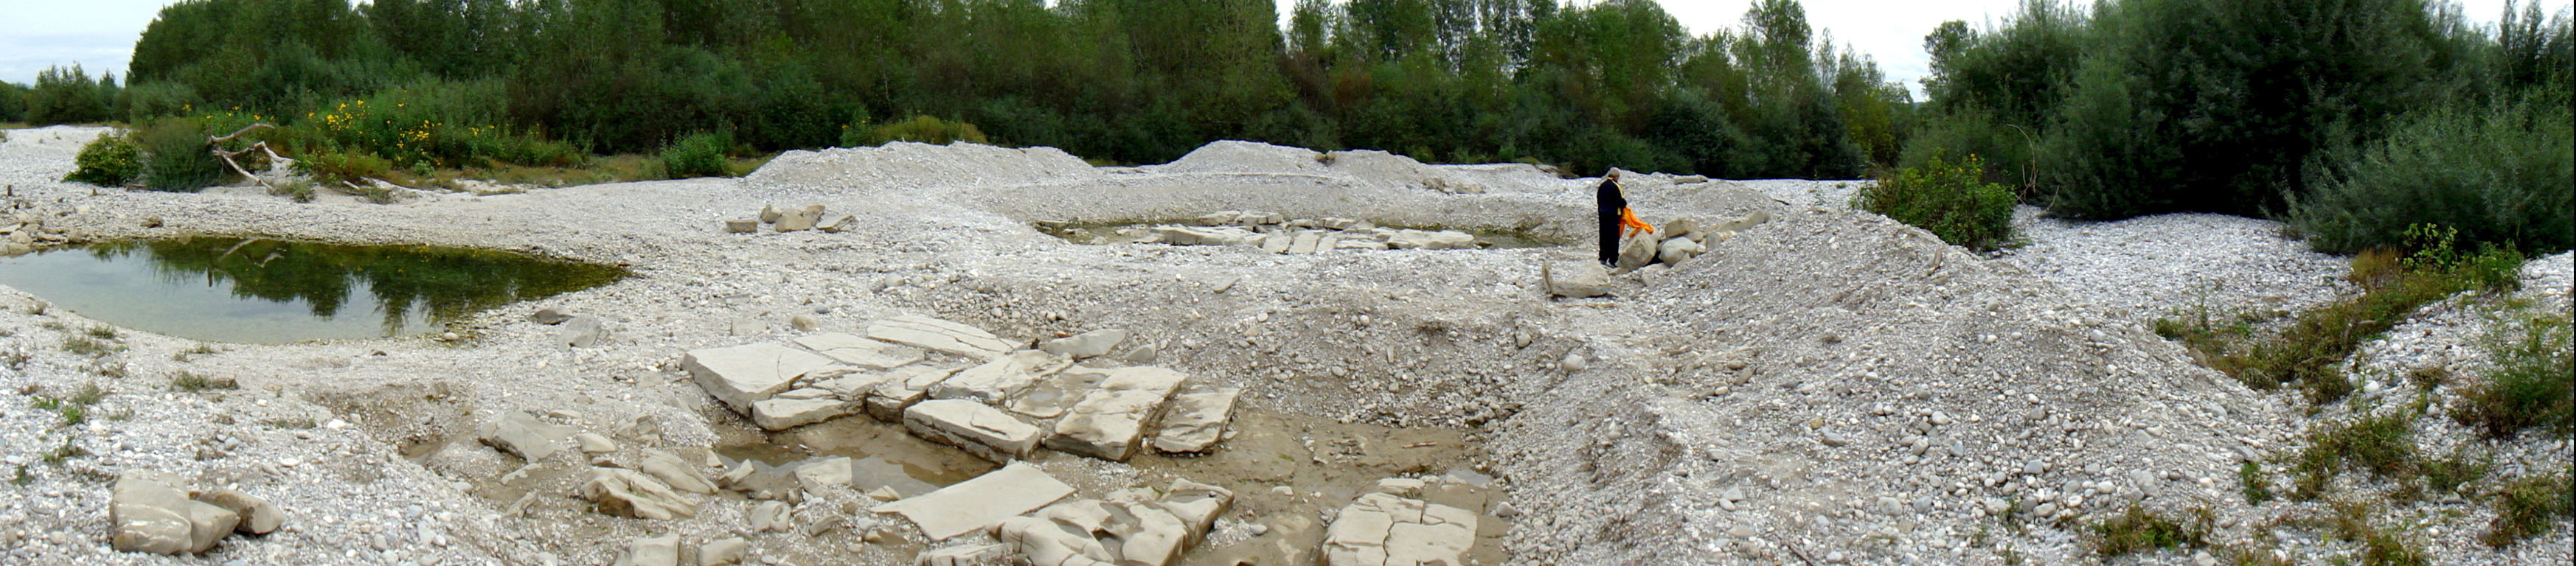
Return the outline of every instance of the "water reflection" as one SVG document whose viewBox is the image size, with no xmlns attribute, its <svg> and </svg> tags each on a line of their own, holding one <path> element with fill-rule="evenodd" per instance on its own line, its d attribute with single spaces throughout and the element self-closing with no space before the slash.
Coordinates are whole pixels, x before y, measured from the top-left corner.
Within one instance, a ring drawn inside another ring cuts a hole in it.
<svg viewBox="0 0 2576 566">
<path fill-rule="evenodd" d="M 196 339 L 231 342 L 281 342 L 322 338 L 365 338 L 423 332 L 488 308 L 595 286 L 621 278 L 626 272 L 613 267 L 542 259 L 504 252 L 425 246 L 354 246 L 261 239 L 201 238 L 97 243 L 78 249 L 0 259 L 0 281 L 87 316 L 124 326 Z"/>
</svg>

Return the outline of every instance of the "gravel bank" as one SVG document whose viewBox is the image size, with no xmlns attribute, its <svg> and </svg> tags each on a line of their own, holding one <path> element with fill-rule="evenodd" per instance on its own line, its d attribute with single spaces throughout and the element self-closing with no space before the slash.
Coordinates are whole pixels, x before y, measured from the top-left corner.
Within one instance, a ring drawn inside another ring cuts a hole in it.
<svg viewBox="0 0 2576 566">
<path fill-rule="evenodd" d="M 2202 268 L 2144 251 L 2147 228 L 2032 228 L 2034 246 L 1997 260 L 1980 259 L 1877 216 L 1846 211 L 1828 182 L 1727 182 L 1642 174 L 1625 183 L 1647 219 L 1774 217 L 1677 268 L 1654 267 L 1614 281 L 1615 298 L 1551 301 L 1539 289 L 1538 262 L 1590 255 L 1589 247 L 1272 254 L 1241 247 L 1071 244 L 1032 229 L 1031 222 L 1160 220 L 1230 209 L 1363 218 L 1390 225 L 1509 229 L 1578 243 L 1590 235 L 1590 184 L 1519 166 L 1422 166 L 1357 152 L 1339 157 L 1257 144 L 1217 144 L 1163 167 L 1087 168 L 1056 151 L 919 145 L 787 154 L 751 177 L 596 185 L 492 196 L 439 195 L 403 205 L 296 204 L 268 196 L 101 191 L 56 182 L 89 129 L 18 131 L 0 151 L 0 175 L 36 213 L 84 240 L 212 233 L 362 243 L 440 243 L 631 266 L 638 276 L 612 285 L 497 309 L 459 326 L 456 342 L 419 337 L 216 348 L 136 331 L 119 332 L 120 352 L 93 358 L 60 347 L 96 323 L 0 288 L 0 343 L 30 355 L 0 375 L 0 466 L 27 465 L 23 485 L 0 488 L 0 540 L 13 564 L 607 564 L 630 537 L 675 534 L 692 545 L 743 529 L 749 502 L 712 498 L 692 520 L 652 521 L 604 517 L 571 497 L 568 477 L 500 481 L 517 462 L 471 441 L 473 426 L 505 411 L 526 411 L 634 446 L 701 450 L 742 426 L 674 368 L 684 350 L 796 336 L 787 321 L 801 314 L 836 332 L 902 313 L 941 316 L 1019 340 L 1119 327 L 1162 347 L 1161 364 L 1246 390 L 1244 404 L 1279 414 L 1384 426 L 1465 428 L 1485 456 L 1456 464 L 1492 470 L 1520 515 L 1505 538 L 1512 564 L 1594 564 L 1704 562 L 1994 563 L 2007 553 L 2048 564 L 2086 561 L 2079 525 L 2134 501 L 2161 511 L 2230 500 L 2235 462 L 2287 444 L 2299 427 L 2282 397 L 2249 392 L 2142 329 L 2192 283 L 2136 290 L 2171 273 L 2242 273 L 2247 297 L 2294 297 L 2320 267 L 2271 280 L 2261 259 Z M 230 539 L 200 561 L 108 551 L 105 477 L 141 466 L 172 471 L 202 486 L 231 485 L 276 500 L 290 515 L 282 534 Z M 822 498 L 795 507 L 800 523 L 834 525 L 811 534 L 754 536 L 752 555 L 770 563 L 906 564 L 923 541 L 862 542 L 880 526 L 908 533 L 904 521 L 848 511 L 854 500 Z M 1175 471 L 1057 455 L 1034 464 L 1086 493 L 1169 481 Z M 825 205 L 828 218 L 854 215 L 853 231 L 725 234 L 720 225 L 769 206 Z M 611 337 L 596 348 L 565 348 L 525 316 L 542 306 L 603 318 Z M 63 396 L 94 383 L 106 393 L 80 425 L 34 407 L 34 395 Z M 1225 537 L 1249 545 L 1292 535 L 1279 518 L 1233 513 L 1220 522 L 1239 534 L 1258 523 L 1279 534 Z M 238 379 L 241 389 L 188 393 L 167 387 L 178 371 Z M 2136 261 L 2171 261 L 2171 270 L 2129 269 L 2052 238 L 2091 242 Z M 1338 449 L 1282 440 L 1268 444 L 1284 462 L 1319 461 Z M 2222 540 L 2249 539 L 2258 511 L 2233 505 Z M 2272 253 L 2249 227 L 2223 233 L 2249 254 Z M 90 453 L 48 464 L 45 454 L 68 444 Z M 1298 494 L 1337 508 L 1351 493 Z M 2186 231 L 2227 221 L 2187 218 Z"/>
</svg>

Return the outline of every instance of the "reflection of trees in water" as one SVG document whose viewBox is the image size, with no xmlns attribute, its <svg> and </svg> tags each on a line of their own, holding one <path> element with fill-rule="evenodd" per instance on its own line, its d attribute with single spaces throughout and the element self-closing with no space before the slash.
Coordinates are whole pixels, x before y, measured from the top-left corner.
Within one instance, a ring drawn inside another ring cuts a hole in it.
<svg viewBox="0 0 2576 566">
<path fill-rule="evenodd" d="M 383 315 L 387 335 L 399 334 L 405 321 L 415 310 L 440 323 L 510 302 L 540 298 L 606 283 L 625 275 L 621 269 L 589 264 L 543 260 L 502 252 L 419 246 L 354 246 L 256 239 L 194 238 L 139 242 L 99 243 L 88 248 L 93 255 L 102 259 L 144 252 L 154 271 L 171 280 L 202 278 L 209 284 L 230 280 L 233 296 L 281 302 L 304 300 L 315 317 L 332 318 L 349 301 L 350 295 L 362 282 Z"/>
</svg>

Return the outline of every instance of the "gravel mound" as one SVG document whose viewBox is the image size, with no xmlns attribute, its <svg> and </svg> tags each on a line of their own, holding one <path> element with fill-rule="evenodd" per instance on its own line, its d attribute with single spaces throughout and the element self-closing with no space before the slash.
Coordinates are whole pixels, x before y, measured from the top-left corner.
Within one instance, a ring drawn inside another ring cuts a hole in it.
<svg viewBox="0 0 2576 566">
<path fill-rule="evenodd" d="M 822 192 L 836 192 L 852 190 L 877 191 L 938 186 L 978 186 L 1075 180 L 1103 174 L 1077 157 L 1051 147 L 1011 149 L 979 144 L 959 143 L 942 146 L 909 142 L 894 142 L 882 146 L 785 152 L 743 179 L 745 183 Z"/>
<path fill-rule="evenodd" d="M 1222 140 L 1207 144 L 1167 164 L 1147 167 L 1150 171 L 1169 173 L 1275 173 L 1320 175 L 1329 173 L 1320 159 L 1324 154 L 1309 149 L 1246 141 Z"/>
<path fill-rule="evenodd" d="M 2030 244 L 2005 251 L 2002 260 L 2062 286 L 2070 294 L 2127 314 L 2139 323 L 2201 310 L 2295 311 L 2326 302 L 2353 290 L 2342 278 L 2350 267 L 2346 258 L 2308 251 L 2303 242 L 2281 238 L 2281 222 L 2211 214 L 2167 214 L 2104 222 L 2083 222 L 2038 217 L 2038 208 L 2022 206 L 2016 211 L 2015 231 Z"/>
</svg>

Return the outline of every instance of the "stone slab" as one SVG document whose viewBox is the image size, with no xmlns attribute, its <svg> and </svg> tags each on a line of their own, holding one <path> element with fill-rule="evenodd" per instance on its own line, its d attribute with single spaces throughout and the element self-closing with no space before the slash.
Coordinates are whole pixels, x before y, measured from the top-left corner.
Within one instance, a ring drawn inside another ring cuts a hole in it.
<svg viewBox="0 0 2576 566">
<path fill-rule="evenodd" d="M 922 495 L 872 507 L 873 512 L 900 514 L 915 523 L 933 540 L 943 540 L 992 526 L 1007 518 L 1034 511 L 1073 494 L 1074 488 L 1023 462 L 1014 462 L 993 472 Z"/>
<path fill-rule="evenodd" d="M 798 337 L 793 340 L 796 344 L 843 363 L 867 369 L 881 371 L 924 360 L 925 355 L 922 349 L 899 345 L 846 333 L 824 333 Z"/>
<path fill-rule="evenodd" d="M 736 346 L 693 350 L 684 355 L 682 363 L 703 389 L 739 413 L 750 413 L 753 402 L 770 397 L 791 387 L 797 378 L 809 372 L 831 366 L 832 360 L 820 355 L 773 343 L 755 343 Z"/>
<path fill-rule="evenodd" d="M 958 447 L 979 457 L 999 463 L 1008 463 L 1031 454 L 1045 435 L 1044 430 L 992 407 L 969 400 L 950 399 L 923 401 L 905 409 L 903 421 L 906 429 L 917 436 Z"/>
<path fill-rule="evenodd" d="M 1016 349 L 1017 345 L 999 338 L 986 331 L 955 322 L 918 315 L 906 315 L 874 322 L 868 327 L 865 335 L 869 338 L 963 356 L 988 359 Z"/>
</svg>

